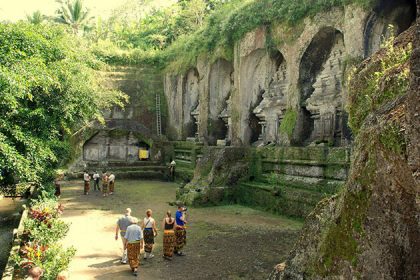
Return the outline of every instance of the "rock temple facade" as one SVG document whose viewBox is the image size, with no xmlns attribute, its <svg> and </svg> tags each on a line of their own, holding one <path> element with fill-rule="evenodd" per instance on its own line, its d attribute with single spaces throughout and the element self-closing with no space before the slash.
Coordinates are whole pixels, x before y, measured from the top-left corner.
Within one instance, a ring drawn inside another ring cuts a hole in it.
<svg viewBox="0 0 420 280">
<path fill-rule="evenodd" d="M 350 60 L 355 59 L 362 60 L 380 48 L 381 41 L 393 33 L 398 34 L 409 27 L 415 19 L 415 6 L 409 1 L 385 1 L 374 10 L 367 11 L 355 6 L 347 6 L 343 9 L 334 9 L 326 14 L 318 14 L 313 19 L 307 18 L 302 25 L 299 33 L 288 34 L 284 26 L 274 26 L 269 35 L 266 28 L 260 27 L 246 34 L 234 47 L 234 61 L 219 59 L 212 63 L 204 58 L 198 58 L 196 66 L 183 74 L 165 74 L 165 93 L 169 109 L 168 122 L 171 132 L 168 136 L 173 140 L 192 140 L 211 145 L 248 145 L 261 146 L 269 144 L 304 146 L 327 143 L 331 146 L 347 146 L 351 138 L 347 124 L 347 118 L 345 110 L 346 96 L 344 73 Z M 287 109 L 295 111 L 297 118 L 293 135 L 289 137 L 279 130 Z M 267 49 L 267 40 L 278 43 L 274 49 Z"/>
</svg>

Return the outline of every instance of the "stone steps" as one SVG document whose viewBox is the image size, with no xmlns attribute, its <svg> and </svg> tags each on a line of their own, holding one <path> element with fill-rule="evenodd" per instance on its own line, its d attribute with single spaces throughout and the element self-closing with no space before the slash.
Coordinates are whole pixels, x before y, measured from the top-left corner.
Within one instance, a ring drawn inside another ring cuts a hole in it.
<svg viewBox="0 0 420 280">
<path fill-rule="evenodd" d="M 329 195 L 303 189 L 299 189 L 287 186 L 281 187 L 279 192 L 272 186 L 259 182 L 243 182 L 235 189 L 234 194 L 235 201 L 240 204 L 258 208 L 279 214 L 300 218 L 306 217 L 314 208 L 318 202 Z"/>
<path fill-rule="evenodd" d="M 161 162 L 157 161 L 137 161 L 133 162 L 115 161 L 109 161 L 107 162 L 91 162 L 87 163 L 87 169 L 94 168 L 102 169 L 105 168 L 121 167 L 135 167 L 140 166 L 138 167 L 149 166 L 156 166 L 161 165 Z"/>
<path fill-rule="evenodd" d="M 292 186 L 280 186 L 279 190 L 282 196 L 284 195 L 286 199 L 297 202 L 305 201 L 306 202 L 310 201 L 314 205 L 325 196 L 325 194 L 318 192 L 310 190 L 291 187 Z M 276 189 L 274 186 L 258 182 L 245 182 L 240 185 L 247 187 L 254 188 L 268 192 L 273 193 L 273 196 Z"/>
<path fill-rule="evenodd" d="M 118 166 L 114 167 L 111 167 L 107 169 L 111 172 L 115 172 L 134 171 L 165 171 L 169 168 L 166 166 Z"/>
<path fill-rule="evenodd" d="M 298 189 L 302 189 L 315 192 L 332 194 L 336 193 L 339 189 L 344 183 L 344 181 L 338 180 L 318 178 L 297 176 L 289 175 L 281 175 L 276 182 L 281 186 L 279 187 L 285 186 L 294 188 Z M 268 174 L 263 174 L 261 178 L 258 179 L 260 182 L 268 185 L 273 184 L 272 180 Z"/>
<path fill-rule="evenodd" d="M 168 177 L 169 170 L 167 166 L 162 165 L 161 162 L 153 161 L 140 161 L 136 162 L 108 162 L 106 166 L 100 166 L 99 163 L 94 162 L 90 162 L 86 168 L 90 174 L 95 170 L 111 172 L 115 174 L 117 180 L 120 179 L 151 179 L 166 180 Z M 83 171 L 79 171 L 81 172 L 76 172 L 67 174 L 68 179 L 83 179 Z"/>
</svg>

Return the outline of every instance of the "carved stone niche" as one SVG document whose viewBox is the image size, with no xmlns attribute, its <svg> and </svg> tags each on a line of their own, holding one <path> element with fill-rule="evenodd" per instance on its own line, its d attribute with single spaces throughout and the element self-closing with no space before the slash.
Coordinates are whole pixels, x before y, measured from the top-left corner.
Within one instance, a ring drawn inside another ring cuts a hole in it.
<svg viewBox="0 0 420 280">
<path fill-rule="evenodd" d="M 314 142 L 328 142 L 333 143 L 334 138 L 339 138 L 341 135 L 341 121 L 343 96 L 342 95 L 342 80 L 343 72 L 344 50 L 345 50 L 343 41 L 341 36 L 337 36 L 336 40 L 327 60 L 322 67 L 320 74 L 316 77 L 316 81 L 313 85 L 314 90 L 311 96 L 306 101 L 306 109 L 309 111 L 314 122 L 314 128 L 310 139 Z"/>
<path fill-rule="evenodd" d="M 218 139 L 217 141 L 217 145 L 219 145 L 226 146 L 230 144 L 231 138 L 231 122 L 232 124 L 231 117 L 231 102 L 230 98 L 226 100 L 226 106 L 219 115 L 219 117 L 224 123 L 226 127 L 226 135 L 225 139 Z"/>
<path fill-rule="evenodd" d="M 199 102 L 199 76 L 198 72 L 195 68 L 188 71 L 188 72 L 184 78 L 183 99 L 183 133 L 185 138 L 191 138 L 195 139 L 197 131 L 195 122 L 197 122 L 193 116 L 193 112 L 199 108 L 198 104 Z"/>
<path fill-rule="evenodd" d="M 188 136 L 187 141 L 194 141 L 198 142 L 199 140 L 199 133 L 200 125 L 199 127 L 200 121 L 199 103 L 198 103 L 195 109 L 191 112 L 191 116 L 194 121 L 194 126 L 193 130 L 195 133 L 194 132 L 194 137 L 189 137 Z"/>
<path fill-rule="evenodd" d="M 285 60 L 283 60 L 268 83 L 268 90 L 262 95 L 263 99 L 259 105 L 252 112 L 259 118 L 261 127 L 261 133 L 258 140 L 258 144 L 278 143 L 278 130 L 279 124 L 286 110 L 286 96 L 289 84 Z"/>
</svg>

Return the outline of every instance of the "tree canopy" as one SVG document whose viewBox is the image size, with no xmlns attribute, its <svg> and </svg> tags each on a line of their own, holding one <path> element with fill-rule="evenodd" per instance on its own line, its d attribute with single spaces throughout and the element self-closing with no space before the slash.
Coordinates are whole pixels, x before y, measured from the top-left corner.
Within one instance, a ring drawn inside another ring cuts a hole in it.
<svg viewBox="0 0 420 280">
<path fill-rule="evenodd" d="M 41 182 L 48 179 L 61 158 L 67 158 L 70 149 L 67 135 L 93 119 L 101 119 L 101 111 L 117 104 L 121 106 L 127 97 L 120 92 L 107 90 L 102 87 L 95 71 L 103 66 L 89 51 L 83 43 L 60 27 L 51 25 L 35 25 L 24 23 L 16 24 L 0 24 L 0 179 L 0 185 L 9 184 L 25 181 Z"/>
</svg>

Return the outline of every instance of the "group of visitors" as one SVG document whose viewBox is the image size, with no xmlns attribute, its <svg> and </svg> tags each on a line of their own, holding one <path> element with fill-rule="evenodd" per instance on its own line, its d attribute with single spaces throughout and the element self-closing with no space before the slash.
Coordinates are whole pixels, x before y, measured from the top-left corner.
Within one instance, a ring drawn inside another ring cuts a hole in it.
<svg viewBox="0 0 420 280">
<path fill-rule="evenodd" d="M 102 193 L 104 197 L 113 194 L 115 190 L 115 176 L 112 172 L 108 172 L 104 171 L 100 176 L 99 172 L 95 171 L 92 176 L 85 170 L 84 173 L 83 177 L 84 183 L 84 194 L 87 195 L 89 194 L 91 182 L 91 179 L 93 179 L 93 187 L 94 191 L 101 191 L 100 186 L 100 180 L 102 183 Z"/>
<path fill-rule="evenodd" d="M 139 224 L 139 220 L 131 215 L 131 209 L 127 208 L 124 216 L 118 219 L 115 234 L 115 241 L 120 235 L 123 246 L 123 254 L 121 260 L 122 265 L 128 262 L 134 276 L 137 276 L 140 263 L 140 253 L 144 248 L 144 259 L 150 259 L 154 257 L 153 248 L 155 242 L 155 238 L 158 234 L 158 230 L 156 222 L 152 216 L 152 209 L 146 210 L 146 216 Z M 175 218 L 173 218 L 171 212 L 168 210 L 162 223 L 163 231 L 163 252 L 162 256 L 167 260 L 172 260 L 173 255 L 184 256 L 182 250 L 186 243 L 186 220 L 185 213 L 187 209 L 180 205 L 176 213 Z"/>
</svg>

